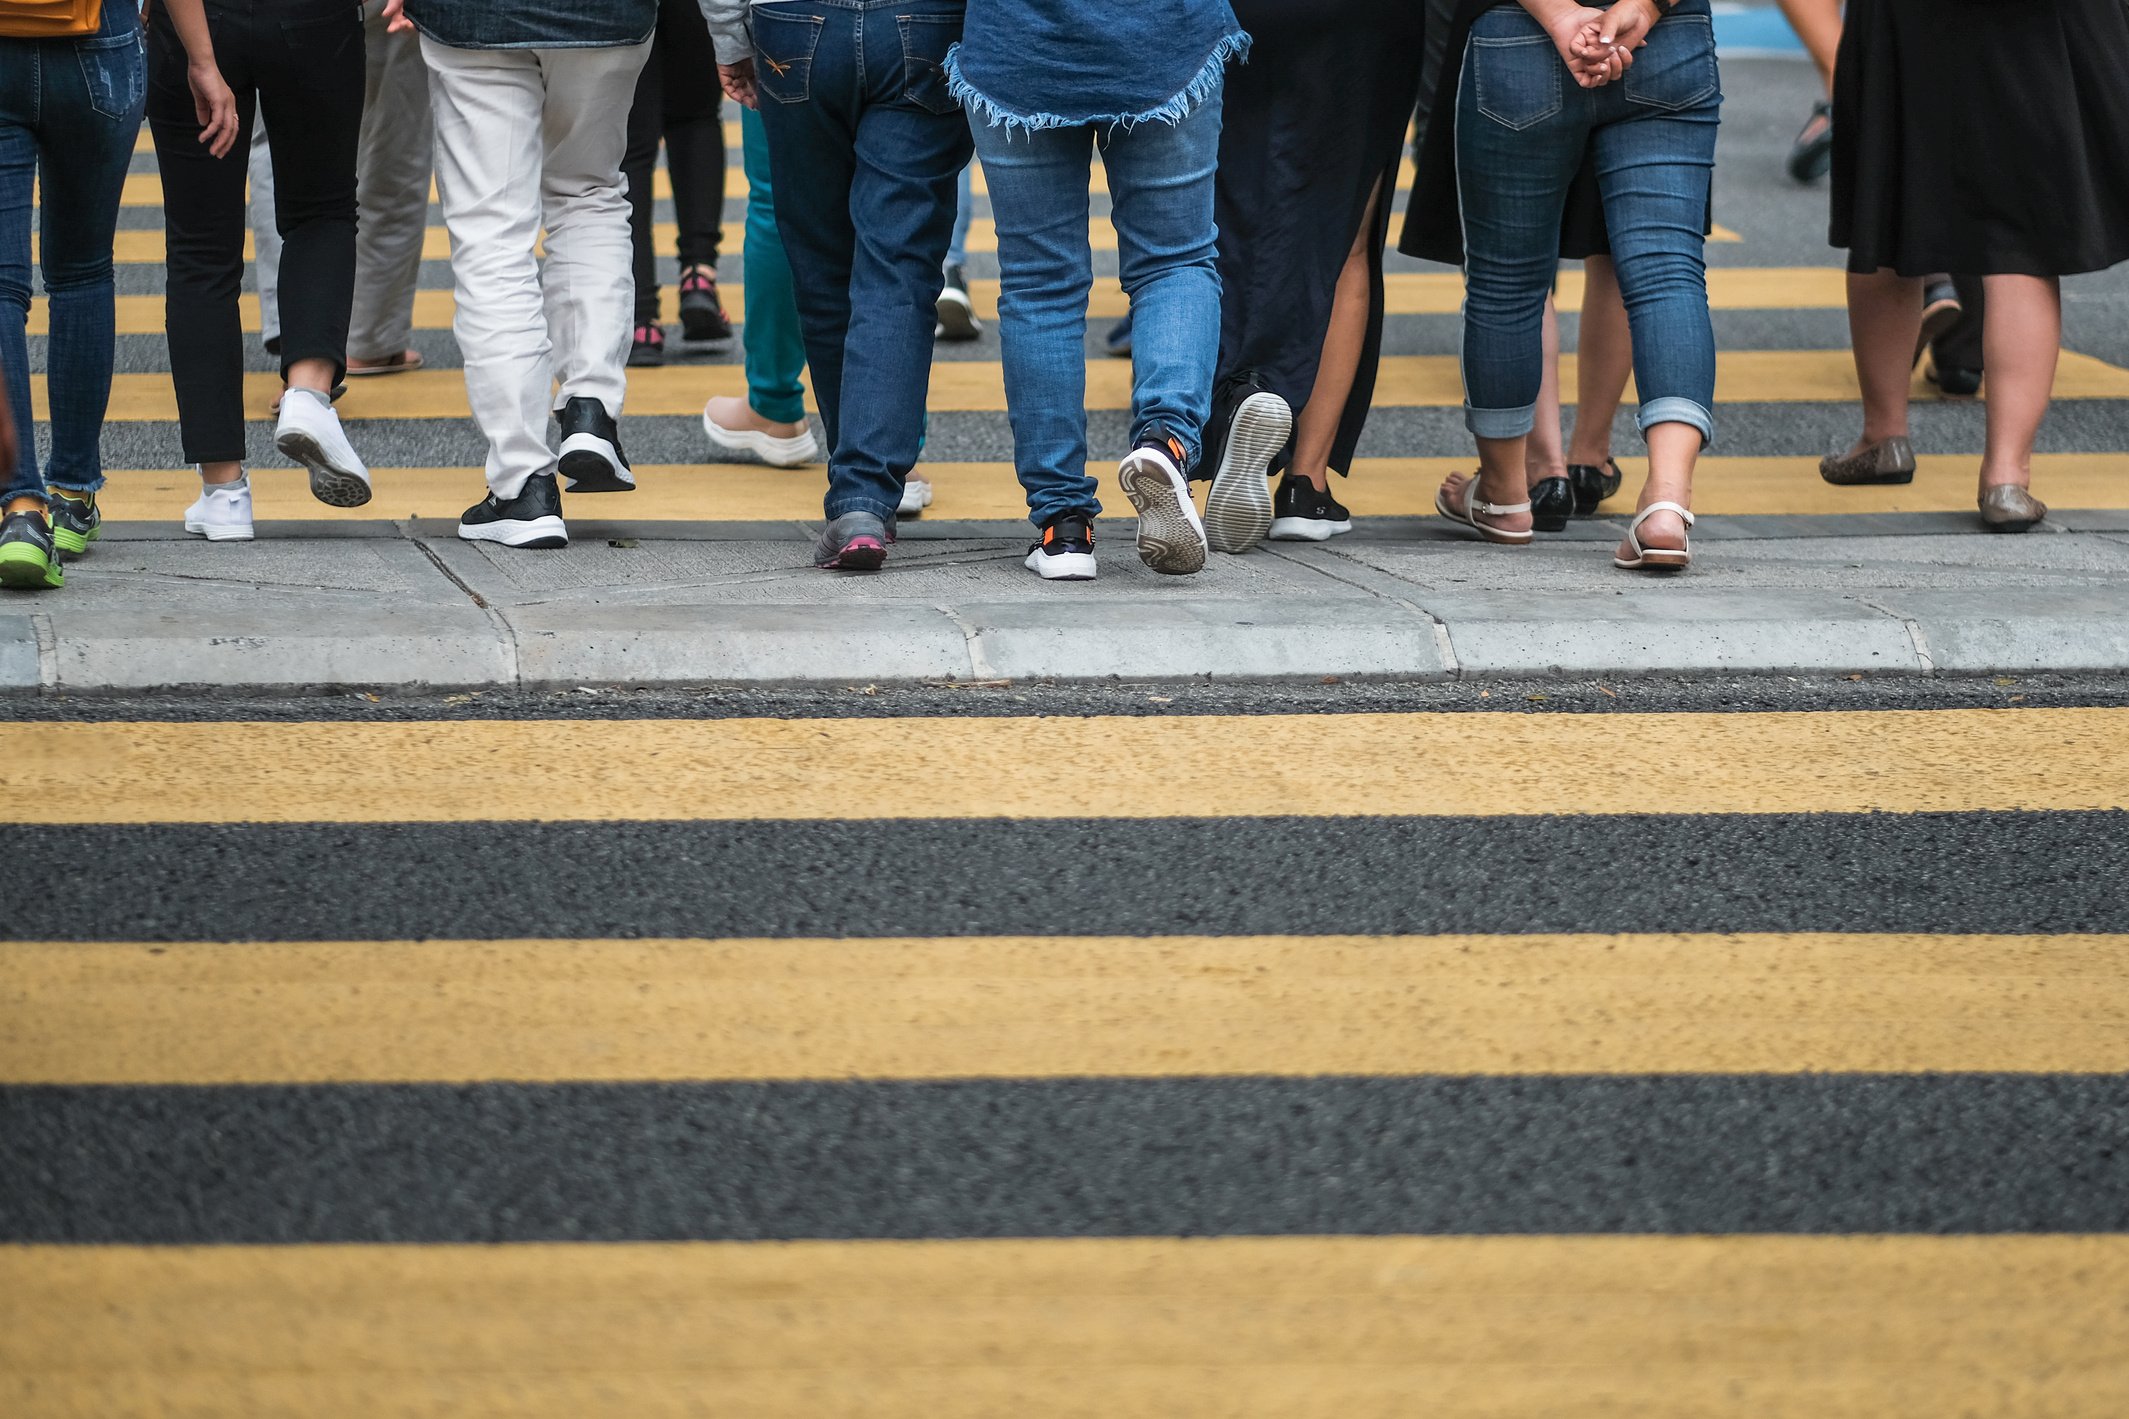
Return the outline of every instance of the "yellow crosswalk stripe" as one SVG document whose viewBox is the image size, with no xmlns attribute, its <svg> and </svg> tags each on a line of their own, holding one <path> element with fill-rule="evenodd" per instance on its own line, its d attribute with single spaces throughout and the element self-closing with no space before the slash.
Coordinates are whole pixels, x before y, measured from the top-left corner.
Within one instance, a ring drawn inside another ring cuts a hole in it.
<svg viewBox="0 0 2129 1419">
<path fill-rule="evenodd" d="M 1388 1237 L 274 1247 L 0 1247 L 0 1408 L 20 1419 L 155 1412 L 349 1419 L 385 1414 L 546 1416 L 731 1414 L 756 1419 L 994 1419 L 1389 1419 L 1421 1412 L 1444 1419 L 1706 1419 L 1879 1419 L 1974 1414 L 2116 1419 L 2129 1384 L 2120 1300 L 2129 1290 L 2129 1237 L 2013 1236 Z"/>
<path fill-rule="evenodd" d="M 1717 400 L 1722 403 L 1855 402 L 1859 393 L 1852 355 L 1843 350 L 1722 351 L 1717 358 Z M 468 418 L 463 375 L 457 370 L 435 369 L 352 383 L 338 408 L 346 420 Z M 706 397 L 746 393 L 745 370 L 737 364 L 701 364 L 629 371 L 627 414 L 697 416 Z M 1381 361 L 1373 407 L 1462 407 L 1462 384 L 1458 358 L 1446 356 L 1390 356 Z M 928 406 L 933 413 L 1005 410 L 1002 368 L 996 361 L 941 360 L 933 365 Z M 114 376 L 108 418 L 115 422 L 175 420 L 175 394 L 167 374 L 135 373 Z M 2090 356 L 2064 352 L 2053 393 L 2057 400 L 2129 398 L 2129 370 Z M 1093 358 L 1084 366 L 1088 410 L 1129 409 L 1133 368 L 1130 361 Z M 247 417 L 265 420 L 282 383 L 275 373 L 253 372 L 244 376 Z M 1572 404 L 1578 367 L 1574 355 L 1560 357 L 1563 395 Z M 31 379 L 36 418 L 48 418 L 44 376 Z M 1917 401 L 1937 396 L 1918 372 L 1913 383 Z"/>
<path fill-rule="evenodd" d="M 0 944 L 0 997 L 14 1023 L 0 1038 L 0 1085 L 1126 1077 L 2020 1071 L 2110 1073 L 2129 1070 L 2129 937 L 1770 934 L 1375 937 L 273 942 Z"/>
<path fill-rule="evenodd" d="M 1700 461 L 1693 502 L 1702 514 L 1851 515 L 1869 513 L 1972 512 L 1979 455 L 1924 455 L 1914 483 L 1897 487 L 1835 488 L 1822 482 L 1810 457 L 1712 457 Z M 707 463 L 691 465 L 637 465 L 638 491 L 621 498 L 568 499 L 571 519 L 625 521 L 818 521 L 825 480 L 820 465 L 786 471 L 754 464 Z M 362 509 L 335 508 L 316 501 L 301 470 L 269 467 L 250 471 L 258 521 L 453 519 L 481 492 L 481 469 L 469 468 L 382 468 L 372 470 L 376 497 Z M 1471 470 L 1470 457 L 1360 459 L 1337 489 L 1339 498 L 1362 517 L 1431 517 L 1435 490 L 1449 472 Z M 920 466 L 936 493 L 929 520 L 1018 520 L 1026 515 L 1025 497 L 1012 466 L 1005 463 L 940 462 Z M 2129 454 L 2043 454 L 2034 458 L 2035 487 L 2057 511 L 2129 509 Z M 108 471 L 102 506 L 112 521 L 176 521 L 198 493 L 197 474 L 189 469 Z M 1629 478 L 1604 511 L 1617 516 L 1631 512 L 1646 460 L 1621 459 Z M 1130 515 L 1107 463 L 1087 465 L 1111 514 Z"/>
<path fill-rule="evenodd" d="M 0 779 L 20 823 L 951 819 L 1671 813 L 1941 812 L 2129 809 L 2129 709 L 2078 709 L 1626 714 L 1605 716 L 1606 756 L 1585 753 L 1590 728 L 1581 716 L 1439 713 L 1333 715 L 1310 720 L 1316 752 L 1305 767 L 1235 752 L 1237 746 L 1270 741 L 1286 720 L 1248 716 L 555 722 L 538 726 L 548 771 L 468 786 L 464 766 L 509 756 L 527 733 L 517 721 L 389 723 L 0 723 Z M 1019 767 L 1034 761 L 1115 766 L 1130 772 L 1031 777 Z M 1619 765 L 1661 765 L 1661 771 L 1627 778 Z M 858 779 L 823 766 L 866 763 Z"/>
<path fill-rule="evenodd" d="M 1711 308 L 1723 310 L 1786 309 L 1843 309 L 1845 301 L 1845 275 L 1838 268 L 1712 268 L 1709 273 Z M 1385 276 L 1385 310 L 1390 315 L 1454 315 L 1462 309 L 1463 279 L 1460 273 L 1391 272 Z M 157 294 L 117 297 L 117 329 L 120 334 L 160 334 L 164 328 L 164 299 Z M 416 296 L 413 321 L 417 329 L 449 329 L 456 308 L 449 290 L 422 290 Z M 1093 292 L 1088 314 L 1105 320 L 1120 317 L 1128 310 L 1128 298 L 1114 281 L 1100 281 Z M 999 282 L 981 278 L 969 284 L 978 313 L 988 320 L 996 320 Z M 1584 285 L 1579 271 L 1563 273 L 1558 299 L 1564 308 L 1578 308 Z M 745 295 L 736 281 L 720 289 L 722 301 L 733 320 L 744 320 Z M 31 305 L 29 334 L 48 334 L 48 304 L 41 297 Z M 260 326 L 256 296 L 241 297 L 244 328 L 256 334 Z M 668 283 L 661 290 L 664 320 L 677 321 L 678 291 Z"/>
</svg>

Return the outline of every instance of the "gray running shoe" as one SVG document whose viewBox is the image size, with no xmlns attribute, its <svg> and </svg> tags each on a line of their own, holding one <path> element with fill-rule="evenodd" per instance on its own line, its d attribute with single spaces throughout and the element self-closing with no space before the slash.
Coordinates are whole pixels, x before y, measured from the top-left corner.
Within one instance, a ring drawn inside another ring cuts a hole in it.
<svg viewBox="0 0 2129 1419">
<path fill-rule="evenodd" d="M 824 569 L 860 571 L 875 571 L 883 565 L 892 536 L 884 520 L 870 513 L 855 511 L 838 516 L 826 525 L 815 548 L 814 565 Z"/>
</svg>

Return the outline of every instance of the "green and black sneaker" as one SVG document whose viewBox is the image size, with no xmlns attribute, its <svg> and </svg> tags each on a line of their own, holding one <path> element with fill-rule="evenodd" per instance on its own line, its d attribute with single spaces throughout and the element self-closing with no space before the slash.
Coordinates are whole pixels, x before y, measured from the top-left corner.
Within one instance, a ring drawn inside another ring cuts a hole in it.
<svg viewBox="0 0 2129 1419">
<path fill-rule="evenodd" d="M 43 513 L 36 511 L 24 511 L 6 515 L 0 523 L 0 586 L 16 589 L 56 588 L 63 585 L 63 573 L 51 530 Z"/>
<path fill-rule="evenodd" d="M 85 554 L 89 543 L 99 540 L 102 518 L 94 493 L 77 496 L 53 488 L 50 507 L 53 540 L 62 555 L 72 557 Z"/>
</svg>

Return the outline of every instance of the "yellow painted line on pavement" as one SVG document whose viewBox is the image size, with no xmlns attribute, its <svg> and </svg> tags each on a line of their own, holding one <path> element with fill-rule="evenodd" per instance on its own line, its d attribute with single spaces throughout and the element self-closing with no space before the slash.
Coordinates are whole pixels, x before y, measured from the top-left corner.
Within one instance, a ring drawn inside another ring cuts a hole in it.
<svg viewBox="0 0 2129 1419">
<path fill-rule="evenodd" d="M 1291 716 L 901 718 L 594 722 L 226 723 L 0 723 L 0 780 L 18 823 L 966 819 L 1667 813 L 1947 812 L 2129 809 L 2129 709 L 2074 709 L 1642 714 L 1354 714 L 1312 717 L 1309 762 L 1235 752 L 1238 745 L 1274 742 Z M 469 788 L 467 765 L 507 761 L 535 730 L 548 767 L 540 776 L 495 776 Z M 1031 777 L 1022 766 L 1053 761 L 1120 770 Z M 860 777 L 829 770 L 855 762 L 869 766 Z M 1598 732 L 1607 752 L 1586 752 Z M 1632 776 L 1621 765 L 1657 766 Z"/>
<path fill-rule="evenodd" d="M 1718 402 L 1855 402 L 1858 392 L 1852 357 L 1847 351 L 1727 351 L 1718 355 Z M 352 383 L 338 408 L 347 420 L 468 418 L 463 373 L 456 369 L 432 369 Z M 629 371 L 627 414 L 697 416 L 706 397 L 745 393 L 745 373 L 737 363 L 670 366 Z M 1373 407 L 1462 407 L 1460 362 L 1453 356 L 1397 356 L 1382 360 Z M 1002 369 L 997 362 L 942 360 L 933 364 L 928 405 L 933 412 L 998 412 L 1006 408 Z M 175 396 L 168 375 L 137 373 L 114 376 L 109 418 L 117 422 L 175 420 Z M 2054 393 L 2057 400 L 2129 399 L 2129 371 L 2084 354 L 2063 354 Z M 1087 409 L 1120 410 L 1130 407 L 1132 368 L 1130 361 L 1096 358 L 1085 363 Z M 253 371 L 244 377 L 247 417 L 263 420 L 282 385 L 277 374 Z M 1575 388 L 1576 360 L 1563 355 L 1560 374 L 1565 392 Z M 31 380 L 37 417 L 47 417 L 43 375 Z M 1928 399 L 1934 391 L 1917 374 L 1916 398 Z"/>
<path fill-rule="evenodd" d="M 1709 272 L 1711 307 L 1725 310 L 1774 309 L 1841 309 L 1844 304 L 1844 274 L 1836 268 L 1716 268 Z M 1463 295 L 1462 274 L 1395 272 L 1385 275 L 1386 313 L 1394 315 L 1452 315 L 1460 311 Z M 164 300 L 159 294 L 117 297 L 117 331 L 121 334 L 154 334 L 164 329 Z M 417 329 L 450 329 L 456 305 L 449 290 L 422 290 L 416 296 L 414 323 Z M 1128 298 L 1114 281 L 1098 282 L 1090 300 L 1089 316 L 1106 320 L 1121 317 L 1128 309 Z M 997 319 L 998 281 L 985 279 L 970 282 L 971 294 L 979 314 L 987 320 Z M 1583 287 L 1582 275 L 1578 271 L 1562 273 L 1559 300 L 1565 309 L 1579 308 Z M 736 321 L 744 318 L 745 303 L 743 287 L 735 281 L 720 288 L 727 313 Z M 48 332 L 48 305 L 42 297 L 33 302 L 28 333 L 36 335 Z M 256 297 L 242 296 L 243 328 L 255 334 L 260 326 Z M 666 321 L 677 321 L 678 292 L 669 282 L 660 289 Z"/>
<path fill-rule="evenodd" d="M 614 1080 L 779 1080 L 1226 1076 L 1906 1072 L 2117 1072 L 2129 1070 L 2129 937 L 1773 934 L 1520 936 L 110 943 L 0 942 L 0 1085 L 163 1085 Z"/>
<path fill-rule="evenodd" d="M 1628 1419 L 1933 1419 L 1953 1415 L 2118 1419 L 2129 1380 L 2122 1297 L 2129 1292 L 2129 1238 L 2118 1236 L 1919 1236 L 1174 1238 L 746 1243 L 137 1247 L 36 1245 L 0 1248 L 0 1408 L 15 1419 L 97 1419 L 116 1414 L 242 1414 L 259 1419 L 370 1419 L 376 1415 L 788 1419 L 1403 1419 Z"/>
<path fill-rule="evenodd" d="M 1973 511 L 1978 456 L 1923 455 L 1914 484 L 1899 487 L 1836 488 L 1822 482 L 1810 457 L 1713 457 L 1701 460 L 1693 500 L 1702 515 L 1766 514 L 1828 516 L 1872 513 Z M 779 470 L 756 464 L 709 463 L 694 465 L 637 465 L 638 490 L 624 497 L 566 498 L 570 517 L 598 521 L 819 521 L 825 484 L 821 465 Z M 255 515 L 263 524 L 283 520 L 362 522 L 406 518 L 455 518 L 481 494 L 482 471 L 468 468 L 373 468 L 376 497 L 363 508 L 345 509 L 318 503 L 300 469 L 252 469 Z M 1469 456 L 1361 460 L 1336 492 L 1361 518 L 1433 516 L 1434 491 L 1449 472 L 1470 470 L 1474 462 Z M 935 490 L 928 520 L 1018 520 L 1026 515 L 1026 499 L 1010 463 L 941 463 L 919 467 Z M 2129 454 L 2042 454 L 2034 457 L 2035 490 L 2057 511 L 2129 509 Z M 108 471 L 102 507 L 113 521 L 175 521 L 198 494 L 197 474 L 192 469 Z M 1089 463 L 1105 505 L 1114 517 L 1131 516 L 1108 463 Z M 1629 478 L 1603 511 L 1626 516 L 1634 505 L 1644 461 L 1622 459 Z"/>
</svg>

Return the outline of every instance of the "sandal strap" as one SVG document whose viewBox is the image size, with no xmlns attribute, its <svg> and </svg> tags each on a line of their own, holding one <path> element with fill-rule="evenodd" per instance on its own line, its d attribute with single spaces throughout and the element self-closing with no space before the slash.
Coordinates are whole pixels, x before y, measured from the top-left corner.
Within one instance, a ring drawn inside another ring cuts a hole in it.
<svg viewBox="0 0 2129 1419">
<path fill-rule="evenodd" d="M 1532 509 L 1532 502 L 1526 501 L 1513 504 L 1495 504 L 1475 501 L 1468 504 L 1472 511 L 1490 516 L 1500 516 L 1528 512 Z"/>
<path fill-rule="evenodd" d="M 1639 512 L 1633 519 L 1630 528 L 1630 532 L 1636 530 L 1651 516 L 1659 512 L 1669 512 L 1678 515 L 1686 527 L 1690 528 L 1695 525 L 1695 518 L 1691 511 L 1677 502 L 1665 500 L 1655 502 Z"/>
</svg>

